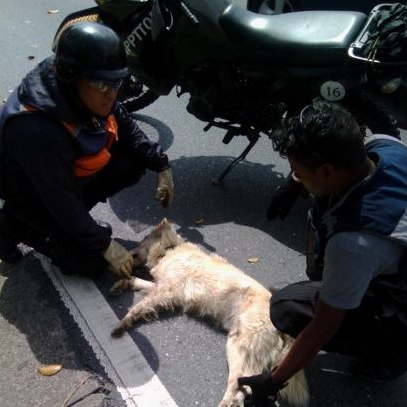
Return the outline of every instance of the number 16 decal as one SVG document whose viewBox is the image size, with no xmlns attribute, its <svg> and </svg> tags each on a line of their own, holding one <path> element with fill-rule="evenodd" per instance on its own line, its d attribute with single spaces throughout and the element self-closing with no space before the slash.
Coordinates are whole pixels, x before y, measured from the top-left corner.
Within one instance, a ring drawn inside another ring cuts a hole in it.
<svg viewBox="0 0 407 407">
<path fill-rule="evenodd" d="M 338 101 L 344 98 L 346 94 L 346 91 L 344 87 L 341 83 L 334 81 L 327 81 L 322 84 L 320 88 L 320 93 L 323 98 L 329 101 Z"/>
</svg>

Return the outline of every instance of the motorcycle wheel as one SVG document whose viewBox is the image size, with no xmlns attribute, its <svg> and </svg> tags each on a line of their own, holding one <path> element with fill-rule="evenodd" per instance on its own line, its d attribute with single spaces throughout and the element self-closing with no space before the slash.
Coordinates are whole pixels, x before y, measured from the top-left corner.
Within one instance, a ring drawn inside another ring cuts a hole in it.
<svg viewBox="0 0 407 407">
<path fill-rule="evenodd" d="M 247 9 L 256 13 L 267 15 L 272 15 L 297 11 L 302 11 L 303 9 L 301 4 L 299 0 L 248 0 Z"/>
<path fill-rule="evenodd" d="M 131 74 L 125 81 L 119 91 L 118 99 L 123 105 L 129 113 L 137 111 L 143 109 L 157 100 L 159 96 L 146 86 L 144 85 Z"/>
</svg>

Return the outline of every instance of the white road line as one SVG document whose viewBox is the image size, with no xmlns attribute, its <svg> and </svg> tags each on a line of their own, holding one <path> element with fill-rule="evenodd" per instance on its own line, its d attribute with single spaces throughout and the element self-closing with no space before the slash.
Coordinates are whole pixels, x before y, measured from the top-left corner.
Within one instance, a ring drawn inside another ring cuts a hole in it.
<svg viewBox="0 0 407 407">
<path fill-rule="evenodd" d="M 177 407 L 177 405 L 152 369 L 135 343 L 127 333 L 120 339 L 111 338 L 110 333 L 119 321 L 113 311 L 92 280 L 73 276 L 65 276 L 43 256 L 38 255 L 44 269 L 48 274 L 66 306 L 110 378 L 113 382 L 129 407 Z"/>
</svg>

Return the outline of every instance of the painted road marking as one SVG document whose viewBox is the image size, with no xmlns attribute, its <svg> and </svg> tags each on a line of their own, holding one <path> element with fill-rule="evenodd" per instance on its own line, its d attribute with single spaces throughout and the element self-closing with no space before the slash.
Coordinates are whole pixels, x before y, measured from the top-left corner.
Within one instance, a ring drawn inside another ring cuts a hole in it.
<svg viewBox="0 0 407 407">
<path fill-rule="evenodd" d="M 128 333 L 119 339 L 113 339 L 110 335 L 111 330 L 118 324 L 119 320 L 92 280 L 81 277 L 63 275 L 57 267 L 53 266 L 46 257 L 38 255 L 42 265 L 59 293 L 61 298 L 76 322 L 109 377 L 116 386 L 119 392 L 129 407 L 177 407 L 177 405 L 150 366 L 142 353 Z"/>
</svg>

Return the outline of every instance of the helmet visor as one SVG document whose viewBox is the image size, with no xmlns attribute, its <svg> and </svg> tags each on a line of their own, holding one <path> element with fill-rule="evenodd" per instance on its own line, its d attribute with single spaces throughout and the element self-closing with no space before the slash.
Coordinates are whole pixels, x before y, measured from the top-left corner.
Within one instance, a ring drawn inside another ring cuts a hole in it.
<svg viewBox="0 0 407 407">
<path fill-rule="evenodd" d="M 83 76 L 87 78 L 91 78 L 95 80 L 101 80 L 110 81 L 112 82 L 124 79 L 128 74 L 129 70 L 126 66 L 125 68 L 113 70 L 85 70 L 83 74 Z"/>
</svg>

